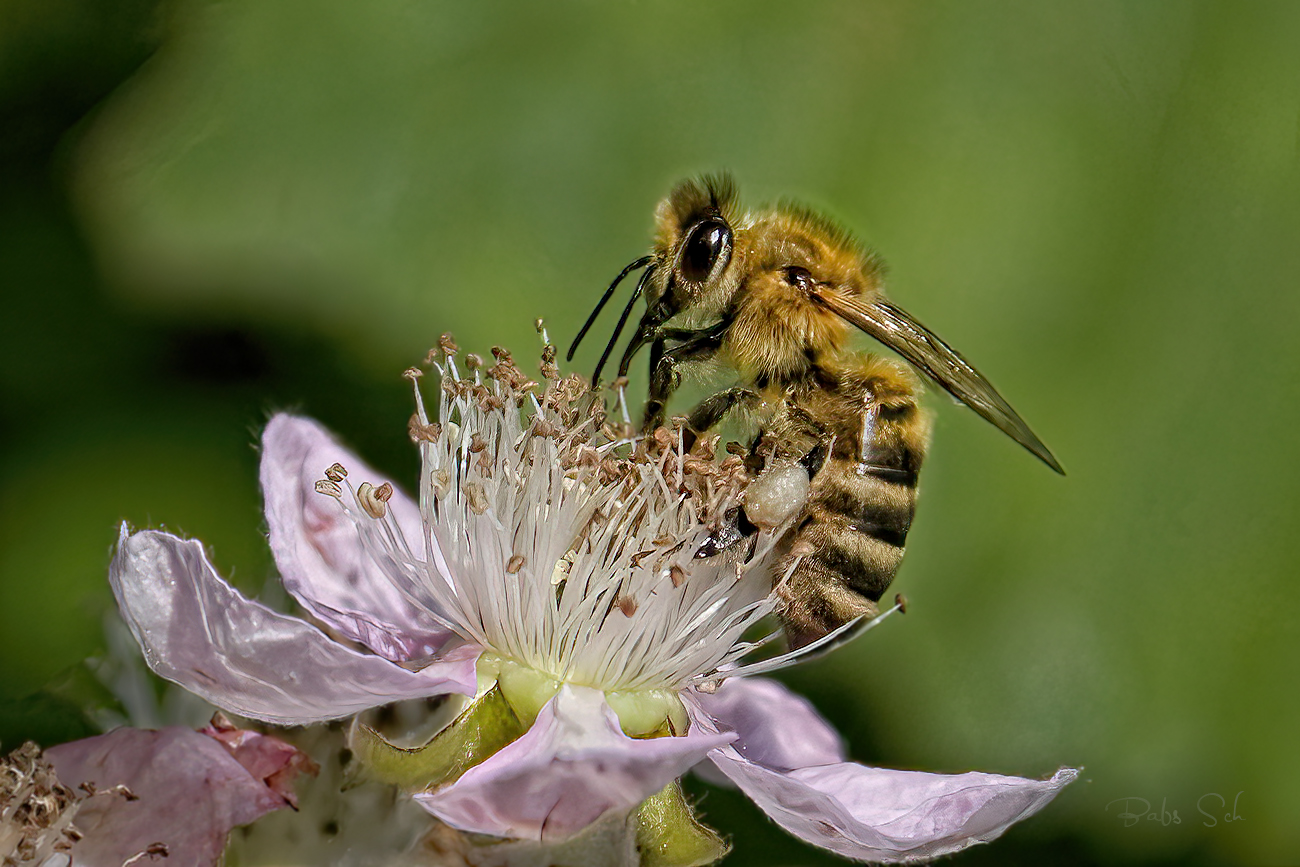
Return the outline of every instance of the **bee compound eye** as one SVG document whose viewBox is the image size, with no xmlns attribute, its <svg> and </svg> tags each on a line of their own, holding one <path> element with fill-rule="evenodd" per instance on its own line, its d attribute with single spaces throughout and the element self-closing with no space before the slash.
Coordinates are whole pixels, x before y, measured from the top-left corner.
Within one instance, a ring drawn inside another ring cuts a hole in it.
<svg viewBox="0 0 1300 867">
<path fill-rule="evenodd" d="M 715 219 L 708 219 L 697 223 L 691 230 L 683 246 L 679 267 L 681 278 L 693 283 L 703 283 L 711 276 L 720 261 L 724 267 L 730 256 L 732 237 L 731 231 L 725 223 Z"/>
</svg>

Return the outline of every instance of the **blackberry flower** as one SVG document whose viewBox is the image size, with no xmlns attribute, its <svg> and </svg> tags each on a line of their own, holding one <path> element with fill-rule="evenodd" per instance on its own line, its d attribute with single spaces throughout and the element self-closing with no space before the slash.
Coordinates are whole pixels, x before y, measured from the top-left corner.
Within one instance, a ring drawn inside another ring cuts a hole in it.
<svg viewBox="0 0 1300 867">
<path fill-rule="evenodd" d="M 729 555 L 699 559 L 695 553 L 744 492 L 746 475 L 738 458 L 715 461 L 708 446 L 685 455 L 679 437 L 666 429 L 650 440 L 629 438 L 605 417 L 604 402 L 578 378 L 560 378 L 548 346 L 539 383 L 529 378 L 498 348 L 493 365 L 459 353 L 447 336 L 430 359 L 440 377 L 436 420 L 425 410 L 417 371 L 409 371 L 418 408 L 408 427 L 422 454 L 417 501 L 411 501 L 308 419 L 283 414 L 272 419 L 263 438 L 262 478 L 272 548 L 287 590 L 326 630 L 244 598 L 217 575 L 198 543 L 155 531 L 123 534 L 110 576 L 122 610 L 154 670 L 230 712 L 286 726 L 338 718 L 401 699 L 450 694 L 455 717 L 426 743 L 400 747 L 358 720 L 352 728 L 353 748 L 375 775 L 406 787 L 428 811 L 455 829 L 498 838 L 552 842 L 572 839 L 599 820 L 626 814 L 642 851 L 656 850 L 661 864 L 709 863 L 726 852 L 718 837 L 695 823 L 675 780 L 703 762 L 747 793 L 773 819 L 799 838 L 861 861 L 921 861 L 989 839 L 1044 806 L 1076 773 L 1067 769 L 1044 781 L 980 774 L 948 776 L 876 769 L 847 761 L 839 737 L 806 701 L 758 673 L 790 665 L 819 645 L 752 663 L 751 653 L 778 635 L 751 638 L 774 608 L 774 548 L 785 527 L 778 522 Z"/>
</svg>

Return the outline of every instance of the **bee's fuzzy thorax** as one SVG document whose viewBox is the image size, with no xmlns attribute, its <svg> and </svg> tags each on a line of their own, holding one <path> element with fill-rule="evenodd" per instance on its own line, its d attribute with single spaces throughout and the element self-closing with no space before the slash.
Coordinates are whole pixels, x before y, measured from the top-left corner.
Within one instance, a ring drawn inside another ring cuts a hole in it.
<svg viewBox="0 0 1300 867">
<path fill-rule="evenodd" d="M 836 291 L 855 296 L 876 296 L 881 290 L 883 268 L 878 258 L 856 243 L 847 233 L 812 212 L 786 207 L 749 216 L 748 227 L 737 231 L 737 261 L 747 276 L 733 296 L 731 311 L 735 318 L 723 351 L 745 381 L 768 382 L 777 386 L 800 382 L 820 359 L 842 353 L 852 327 L 810 295 L 806 284 L 792 278 L 792 269 L 804 273 L 813 284 L 831 287 Z"/>
</svg>

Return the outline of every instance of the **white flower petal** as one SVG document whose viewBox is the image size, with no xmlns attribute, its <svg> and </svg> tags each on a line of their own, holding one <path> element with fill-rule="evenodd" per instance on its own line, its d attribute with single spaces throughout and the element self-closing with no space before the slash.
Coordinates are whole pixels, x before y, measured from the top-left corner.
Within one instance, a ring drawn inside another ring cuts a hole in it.
<svg viewBox="0 0 1300 867">
<path fill-rule="evenodd" d="M 609 811 L 631 809 L 675 779 L 709 752 L 735 739 L 731 733 L 704 732 L 694 727 L 686 736 L 633 739 L 621 732 L 618 720 L 597 689 L 567 685 L 542 709 L 530 731 L 444 788 L 415 796 L 433 815 L 462 830 L 518 839 L 559 840 L 577 833 Z"/>
<path fill-rule="evenodd" d="M 182 865 L 217 865 L 230 830 L 288 804 L 285 799 L 247 772 L 216 740 L 186 728 L 169 728 L 157 731 L 123 728 L 107 734 L 49 748 L 46 753 L 63 783 L 73 788 L 88 781 L 101 790 L 124 784 L 138 800 L 128 800 L 122 795 L 106 791 L 82 802 L 74 823 L 85 836 L 72 851 L 73 863 L 81 867 L 118 867 L 156 842 L 166 846 L 168 855 L 162 863 Z"/>
<path fill-rule="evenodd" d="M 334 440 L 322 426 L 309 419 L 283 414 L 273 417 L 264 433 L 260 477 L 264 494 L 270 544 L 286 589 L 312 614 L 347 637 L 396 662 L 430 655 L 452 636 L 419 607 L 410 602 L 363 547 L 354 524 L 335 499 L 316 492 L 315 484 L 336 461 L 346 467 L 355 483 L 380 481 L 374 470 Z M 409 543 L 423 551 L 424 533 L 418 506 L 396 488 L 387 508 Z"/>
<path fill-rule="evenodd" d="M 786 752 L 773 753 L 767 743 L 746 746 L 743 732 L 739 741 L 709 754 L 714 764 L 770 817 L 791 834 L 811 844 L 858 861 L 901 863 L 926 861 L 997 837 L 1013 824 L 1040 810 L 1079 773 L 1074 769 L 1062 769 L 1050 779 L 1043 781 L 975 772 L 953 775 L 882 769 L 844 761 L 790 768 L 770 767 L 757 760 L 756 756 L 790 757 Z M 693 721 L 707 732 L 715 728 L 700 706 L 688 703 Z M 751 729 L 762 739 L 778 736 L 777 728 L 765 725 Z M 802 730 L 791 726 L 784 737 L 799 740 Z"/>
<path fill-rule="evenodd" d="M 724 729 L 736 732 L 739 738 L 735 745 L 738 752 L 749 761 L 773 770 L 786 770 L 842 762 L 847 758 L 842 738 L 805 697 L 792 692 L 774 679 L 752 677 L 727 679 L 714 694 L 693 693 L 698 705 Z"/>
<path fill-rule="evenodd" d="M 477 647 L 463 646 L 415 673 L 382 658 L 357 652 L 334 641 L 314 627 L 242 596 L 215 573 L 199 542 L 185 540 L 154 530 L 128 535 L 125 526 L 109 575 L 121 611 L 155 672 L 224 709 L 243 716 L 284 725 L 304 724 L 348 715 L 392 701 L 453 692 L 472 693 L 476 687 Z"/>
</svg>

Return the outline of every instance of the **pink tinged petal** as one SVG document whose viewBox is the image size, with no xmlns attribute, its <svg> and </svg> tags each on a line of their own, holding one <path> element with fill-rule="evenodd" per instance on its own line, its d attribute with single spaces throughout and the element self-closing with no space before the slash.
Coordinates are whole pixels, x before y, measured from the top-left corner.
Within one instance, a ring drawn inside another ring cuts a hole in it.
<svg viewBox="0 0 1300 867">
<path fill-rule="evenodd" d="M 734 734 L 701 731 L 695 726 L 685 736 L 636 739 L 626 736 L 600 690 L 567 685 L 543 707 L 530 731 L 446 787 L 415 796 L 430 813 L 452 826 L 465 831 L 519 839 L 558 841 L 577 833 L 608 812 L 630 810 L 686 771 L 708 753 L 733 741 Z"/>
<path fill-rule="evenodd" d="M 363 546 L 353 521 L 345 515 L 338 501 L 315 491 L 315 484 L 335 462 L 343 464 L 354 484 L 382 481 L 374 470 L 336 442 L 323 427 L 309 419 L 282 414 L 274 417 L 265 429 L 260 474 L 265 501 L 270 545 L 285 586 L 307 611 L 342 634 L 397 662 L 434 653 L 452 636 L 405 596 Z M 397 489 L 386 505 L 414 552 L 423 555 L 424 533 L 418 506 Z"/>
<path fill-rule="evenodd" d="M 102 792 L 82 803 L 74 823 L 85 836 L 71 851 L 77 867 L 118 867 L 157 842 L 165 845 L 168 855 L 163 863 L 181 865 L 217 865 L 232 827 L 250 823 L 266 813 L 287 806 L 285 799 L 252 776 L 216 741 L 187 728 L 174 728 L 152 731 L 124 728 L 96 737 L 57 746 L 45 751 L 63 783 L 72 787 L 89 782 Z M 105 790 L 124 784 L 137 800 Z"/>
<path fill-rule="evenodd" d="M 282 725 L 303 724 L 346 716 L 389 702 L 452 692 L 472 694 L 476 687 L 477 646 L 463 645 L 415 672 L 382 658 L 356 651 L 335 642 L 313 626 L 245 598 L 217 575 L 199 543 L 152 530 L 128 535 L 125 526 L 110 571 L 110 580 L 122 613 L 154 671 L 229 712 Z"/>
<path fill-rule="evenodd" d="M 768 767 L 751 757 L 765 754 L 762 746 L 745 755 L 744 732 L 739 741 L 709 754 L 715 765 L 781 827 L 798 838 L 853 860 L 888 863 L 915 862 L 933 859 L 997 837 L 1013 824 L 1045 807 L 1062 788 L 1077 777 L 1078 770 L 1066 769 L 1043 781 L 975 772 L 951 775 L 873 768 L 847 761 L 793 768 Z M 701 703 L 688 702 L 693 721 L 708 732 L 716 726 L 706 715 Z M 797 740 L 801 732 L 791 727 L 785 737 Z"/>
<path fill-rule="evenodd" d="M 771 678 L 731 678 L 723 682 L 714 694 L 695 693 L 694 697 L 701 709 L 724 729 L 736 732 L 739 737 L 735 748 L 745 759 L 770 769 L 781 770 L 844 762 L 847 757 L 842 737 L 816 710 L 811 702 Z M 797 731 L 798 737 L 789 736 Z"/>
<path fill-rule="evenodd" d="M 219 742 L 251 777 L 261 781 L 296 810 L 298 805 L 293 783 L 299 774 L 317 775 L 319 768 L 306 754 L 280 739 L 253 731 L 237 728 L 219 711 L 208 725 L 199 732 Z"/>
</svg>

